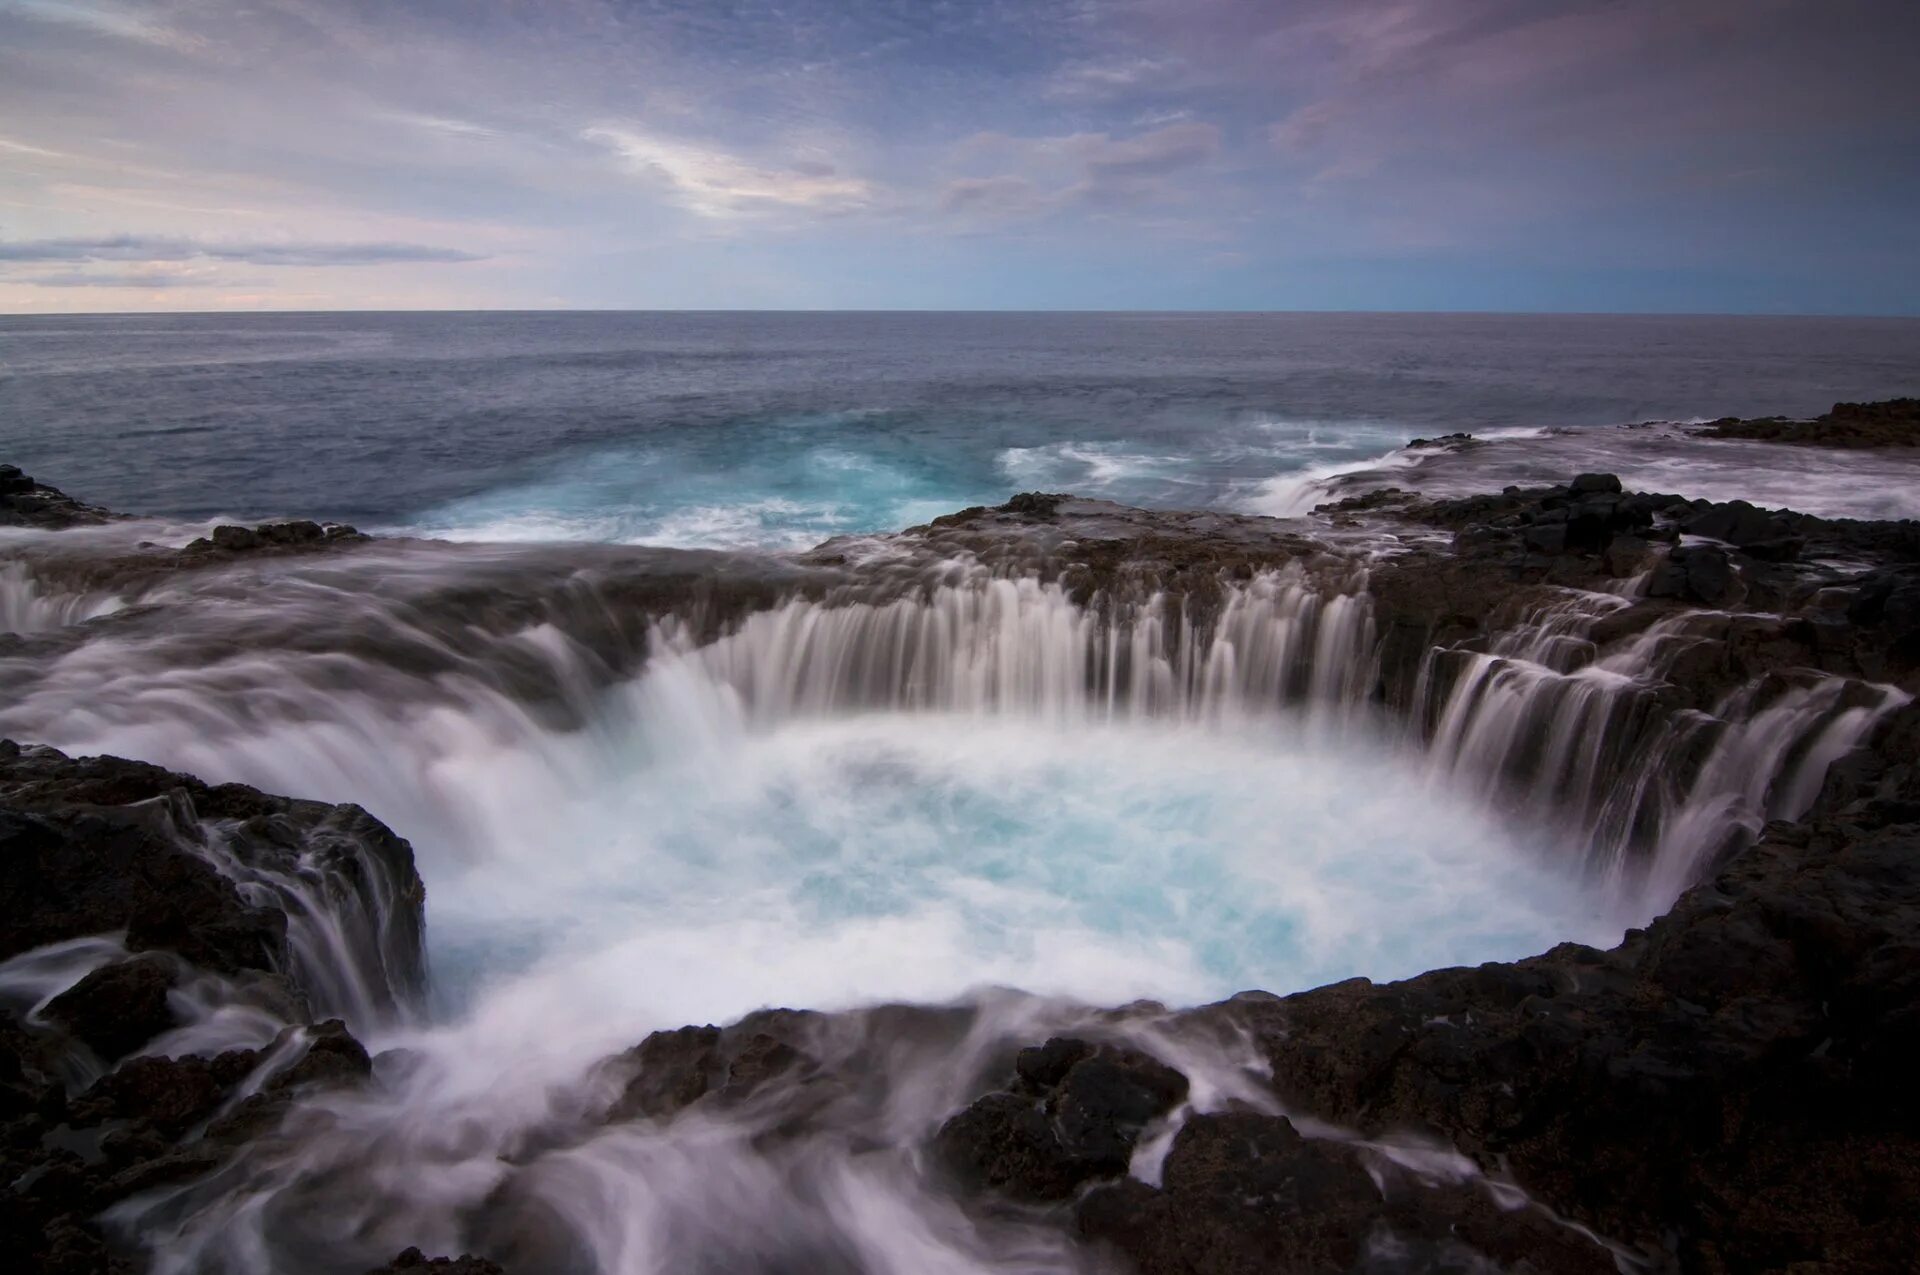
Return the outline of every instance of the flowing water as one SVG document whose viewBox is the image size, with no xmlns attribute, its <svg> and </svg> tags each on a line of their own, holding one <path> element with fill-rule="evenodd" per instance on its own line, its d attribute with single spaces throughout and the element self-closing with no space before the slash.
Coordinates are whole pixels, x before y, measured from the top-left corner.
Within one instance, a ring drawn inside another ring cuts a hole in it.
<svg viewBox="0 0 1920 1275">
<path fill-rule="evenodd" d="M 1118 1018 L 1085 1008 L 1149 998 L 1172 1005 L 1526 955 L 1567 939 L 1605 944 L 1660 911 L 1731 843 L 1810 804 L 1824 771 L 1905 698 L 1893 689 L 1813 677 L 1755 681 L 1709 711 L 1656 712 L 1660 684 L 1699 635 L 1682 620 L 1608 647 L 1587 634 L 1624 596 L 1568 593 L 1483 650 L 1433 651 L 1395 712 L 1373 701 L 1381 648 L 1363 556 L 1229 582 L 1217 609 L 1149 593 L 1079 606 L 1059 584 L 965 560 L 824 571 L 780 554 L 832 534 L 883 531 L 1020 489 L 1067 489 L 1154 505 L 1297 514 L 1363 472 L 1471 490 L 1546 468 L 1645 468 L 1677 490 L 1745 481 L 1755 454 L 1666 431 L 1569 430 L 1650 417 L 1793 410 L 1908 388 L 1920 325 L 1706 320 L 1449 320 L 1392 316 L 277 316 L 3 322 L 10 458 L 82 497 L 164 518 L 89 533 L 9 533 L 3 546 L 59 569 L 1 569 L 0 736 L 117 754 L 300 796 L 361 803 L 411 841 L 428 888 L 427 996 L 382 1008 L 365 917 L 293 876 L 254 883 L 309 908 L 301 950 L 338 968 L 317 997 L 384 1056 L 366 1091 L 314 1099 L 217 1177 L 136 1197 L 111 1219 L 167 1272 L 358 1272 L 411 1244 L 561 1272 L 1069 1270 L 1090 1262 L 1047 1227 L 963 1214 L 927 1174 L 916 1149 L 1016 1045 L 1065 1029 L 1124 1038 L 1179 1065 L 1196 1083 L 1189 1111 L 1266 1098 L 1245 1042 L 1184 1033 L 1152 1006 Z M 844 1012 L 810 1025 L 810 1055 L 853 1086 L 778 1086 L 741 1107 L 605 1126 L 619 1078 L 602 1063 L 654 1030 L 733 1018 L 773 1004 Z M 118 583 L 104 566 L 145 540 L 181 544 L 217 514 L 304 513 L 483 544 L 399 544 Z M 0 995 L 38 1004 L 120 950 L 109 935 L 0 965 Z M 280 1020 L 206 987 L 189 1035 L 155 1049 L 266 1043 Z M 1900 489 L 1831 460 L 1799 488 L 1826 512 L 1899 512 Z M 1396 452 L 1408 435 L 1462 429 L 1496 436 L 1475 454 Z"/>
</svg>

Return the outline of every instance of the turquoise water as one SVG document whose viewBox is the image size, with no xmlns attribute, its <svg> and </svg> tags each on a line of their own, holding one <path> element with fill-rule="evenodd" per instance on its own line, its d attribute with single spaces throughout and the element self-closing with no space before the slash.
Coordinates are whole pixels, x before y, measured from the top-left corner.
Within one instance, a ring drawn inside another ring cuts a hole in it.
<svg viewBox="0 0 1920 1275">
<path fill-rule="evenodd" d="M 130 511 L 191 518 L 295 514 L 471 538 L 608 539 L 662 544 L 791 547 L 838 533 L 888 530 L 1025 489 L 1068 490 L 1151 506 L 1266 509 L 1273 480 L 1375 458 L 1415 435 L 1822 410 L 1835 400 L 1913 392 L 1920 369 L 1920 320 L 1560 316 L 1016 314 L 553 314 L 0 317 L 0 456 L 87 499 Z"/>
</svg>

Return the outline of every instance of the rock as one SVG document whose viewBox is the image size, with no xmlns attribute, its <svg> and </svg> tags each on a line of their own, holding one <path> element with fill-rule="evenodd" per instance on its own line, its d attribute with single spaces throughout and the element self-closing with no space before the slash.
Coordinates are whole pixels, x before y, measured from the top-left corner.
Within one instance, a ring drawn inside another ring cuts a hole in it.
<svg viewBox="0 0 1920 1275">
<path fill-rule="evenodd" d="M 1658 1253 L 1675 1237 L 1682 1269 L 1771 1270 L 1824 1259 L 1838 1269 L 1896 1269 L 1920 1237 L 1920 1158 L 1900 1153 L 1920 1139 L 1920 1100 L 1904 1077 L 1919 1034 L 1911 1000 L 1920 983 L 1920 824 L 1881 822 L 1909 808 L 1897 802 L 1798 827 L 1780 826 L 1612 953 L 1568 945 L 1528 961 L 1430 973 L 1389 986 L 1354 980 L 1268 1003 L 1232 1003 L 1232 1015 L 1261 1038 L 1285 1103 L 1359 1131 L 1426 1129 L 1487 1164 L 1499 1162 L 1544 1203 L 1628 1245 Z"/>
<path fill-rule="evenodd" d="M 1753 439 L 1798 445 L 1861 449 L 1901 447 L 1920 447 L 1920 399 L 1910 397 L 1863 403 L 1837 402 L 1829 412 L 1812 420 L 1794 420 L 1777 417 L 1753 419 L 1723 418 L 1696 432 L 1705 437 Z"/>
<path fill-rule="evenodd" d="M 1783 539 L 1791 533 L 1785 519 L 1761 510 L 1741 499 L 1718 504 L 1709 504 L 1681 522 L 1682 530 L 1689 534 L 1722 541 L 1742 548 L 1756 543 Z"/>
<path fill-rule="evenodd" d="M 104 509 L 83 504 L 55 488 L 39 483 L 12 465 L 0 465 L 0 526 L 19 526 L 56 530 L 79 526 L 99 525 L 115 520 L 118 516 Z"/>
<path fill-rule="evenodd" d="M 1045 519 L 1053 517 L 1062 502 L 1071 499 L 1069 495 L 1031 492 L 1015 495 L 1000 507 L 1000 511 L 1035 518 Z"/>
<path fill-rule="evenodd" d="M 349 1031 L 340 1019 L 331 1019 L 304 1029 L 308 1040 L 308 1050 L 296 1064 L 274 1077 L 268 1089 L 277 1092 L 309 1085 L 329 1085 L 356 1082 L 368 1078 L 372 1071 L 371 1059 L 364 1047 Z"/>
<path fill-rule="evenodd" d="M 607 1120 L 616 1122 L 640 1118 L 665 1119 L 711 1095 L 718 1103 L 741 1103 L 774 1080 L 785 1077 L 802 1080 L 815 1065 L 806 1048 L 806 1036 L 822 1016 L 807 1011 L 765 1009 L 725 1029 L 705 1026 L 653 1032 L 635 1048 L 607 1064 L 622 1081 L 621 1093 L 607 1113 Z"/>
<path fill-rule="evenodd" d="M 64 1027 L 106 1061 L 128 1054 L 162 1032 L 177 1026 L 179 1021 L 168 1000 L 176 976 L 169 960 L 150 954 L 98 968 L 49 1003 L 43 1014 Z"/>
<path fill-rule="evenodd" d="M 1654 573 L 1648 584 L 1648 595 L 1657 598 L 1678 598 L 1713 607 L 1730 606 L 1740 599 L 1739 581 L 1730 559 L 1723 549 L 1709 545 L 1693 545 L 1672 549 L 1667 559 Z"/>
<path fill-rule="evenodd" d="M 423 1275 L 428 1272 L 437 1275 L 505 1275 L 502 1267 L 489 1260 L 464 1254 L 457 1258 L 437 1257 L 428 1260 L 417 1247 L 410 1247 L 398 1255 L 391 1263 L 367 1272 L 367 1275 Z"/>
<path fill-rule="evenodd" d="M 1057 1038 L 1020 1053 L 1014 1089 L 987 1094 L 948 1120 L 934 1137 L 934 1155 L 966 1189 L 991 1191 L 1017 1199 L 1046 1202 L 1065 1198 L 1084 1182 L 1125 1174 L 1138 1137 L 1151 1122 L 1173 1108 L 1187 1093 L 1184 1075 L 1136 1051 Z"/>
<path fill-rule="evenodd" d="M 1462 431 L 1431 438 L 1417 438 L 1410 440 L 1406 446 L 1410 449 L 1427 449 L 1455 447 L 1475 440 L 1471 434 Z"/>
<path fill-rule="evenodd" d="M 1571 492 L 1576 496 L 1606 493 L 1620 494 L 1623 489 L 1620 479 L 1613 474 L 1601 473 L 1583 473 L 1575 477 L 1569 485 Z"/>
<path fill-rule="evenodd" d="M 291 967 L 284 913 L 275 906 L 247 902 L 210 860 L 227 853 L 247 867 L 300 878 L 367 901 L 349 913 L 377 917 L 379 930 L 356 936 L 380 960 L 373 990 L 399 1002 L 417 996 L 424 974 L 419 950 L 424 889 L 414 868 L 411 847 L 359 807 L 280 798 L 240 785 L 213 786 L 148 764 L 113 758 L 70 758 L 50 748 L 25 749 L 0 740 L 0 958 L 60 940 L 124 930 L 131 951 L 168 951 L 195 965 L 224 974 L 253 971 L 274 977 Z M 206 818 L 226 824 L 217 849 L 207 841 Z"/>
</svg>

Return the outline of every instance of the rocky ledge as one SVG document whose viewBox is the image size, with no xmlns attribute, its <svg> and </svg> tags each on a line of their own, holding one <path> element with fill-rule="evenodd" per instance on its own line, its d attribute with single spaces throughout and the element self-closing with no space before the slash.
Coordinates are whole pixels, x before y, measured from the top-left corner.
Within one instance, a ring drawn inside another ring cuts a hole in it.
<svg viewBox="0 0 1920 1275">
<path fill-rule="evenodd" d="M 1750 419 L 1722 418 L 1697 431 L 1702 437 L 1750 439 L 1800 445 L 1855 449 L 1920 447 L 1920 398 L 1901 398 L 1865 403 L 1837 402 L 1827 414 L 1808 420 L 1773 417 Z"/>
<path fill-rule="evenodd" d="M 117 520 L 121 516 L 104 509 L 84 504 L 56 488 L 39 483 L 13 465 L 0 465 L 0 526 L 33 527 L 58 530 L 81 526 L 99 525 Z"/>
<path fill-rule="evenodd" d="M 1920 1106 L 1909 1079 L 1920 1053 L 1920 708 L 1908 704 L 1832 768 L 1809 818 L 1775 825 L 1610 952 L 1568 944 L 1528 960 L 1433 972 L 1390 985 L 1354 980 L 1281 998 L 1257 991 L 1190 1012 L 1132 1005 L 992 1054 L 914 1149 L 914 1167 L 978 1216 L 1050 1223 L 1140 1275 L 1381 1270 L 1875 1271 L 1901 1269 L 1920 1248 Z M 374 871 L 398 883 L 392 929 L 360 936 L 393 1011 L 417 988 L 421 888 L 405 843 L 358 808 L 290 800 L 129 762 L 0 744 L 0 961 L 60 958 L 41 992 L 17 964 L 0 1025 L 0 1244 L 40 1271 L 132 1272 L 97 1226 L 106 1205 L 152 1187 L 203 1176 L 270 1131 L 302 1092 L 370 1083 L 368 1054 L 327 1008 L 338 998 L 301 959 L 293 909 L 274 884 L 316 868 L 345 899 Z M 1638 582 L 1569 662 L 1686 617 L 1699 639 L 1654 696 L 1662 713 L 1700 712 L 1741 681 L 1806 669 L 1915 687 L 1920 675 L 1920 530 L 1910 523 L 1857 523 L 1623 489 L 1611 475 L 1587 474 L 1560 485 L 1448 501 L 1388 490 L 1326 507 L 1330 531 L 1222 514 L 1159 514 L 1039 492 L 941 519 L 897 539 L 911 553 L 1033 568 L 1090 600 L 1170 587 L 1203 608 L 1222 582 L 1289 565 L 1351 572 L 1354 547 L 1392 543 L 1366 560 L 1383 638 L 1377 699 L 1402 705 L 1434 647 L 1470 656 L 1547 597 Z M 732 1025 L 658 1032 L 601 1066 L 609 1101 L 592 1125 L 752 1111 L 765 1118 L 767 1147 L 844 1116 L 885 1058 L 916 1048 L 930 1070 L 958 1054 L 970 1028 L 966 1009 L 888 1006 L 848 1016 L 769 1010 Z M 208 977 L 284 1024 L 275 1034 L 229 1047 L 199 1036 L 179 990 Z M 1245 1088 L 1227 1095 L 1142 1043 L 1142 1022 L 1157 1041 L 1234 1042 L 1252 1055 Z M 341 540 L 309 524 L 278 524 L 171 552 L 205 562 L 239 554 L 297 552 Z M 504 1192 L 476 1231 L 512 1270 L 542 1269 L 541 1219 L 524 1220 Z M 493 1261 L 408 1250 L 381 1272 L 499 1273 Z M 857 545 L 827 545 L 803 561 L 824 572 L 858 573 Z M 852 1034 L 864 1043 L 836 1054 L 822 1043 Z"/>
<path fill-rule="evenodd" d="M 207 1173 L 239 1146 L 273 1126 L 301 1092 L 366 1078 L 368 1054 L 329 1009 L 330 989 L 302 959 L 298 926 L 290 923 L 287 882 L 308 882 L 339 905 L 350 937 L 352 912 L 366 913 L 372 873 L 385 873 L 395 909 L 376 933 L 360 934 L 369 981 L 388 1010 L 420 990 L 419 928 L 424 896 L 408 845 L 357 807 L 291 800 L 233 784 L 213 786 L 158 767 L 114 758 L 78 758 L 0 740 L 0 1026 L 0 1247 L 24 1270 L 76 1275 L 137 1270 L 137 1262 L 110 1249 L 96 1222 L 101 1210 L 126 1196 Z M 213 988 L 220 1004 L 247 1007 L 256 1038 L 250 1045 L 227 1039 L 216 1022 L 197 1021 Z"/>
</svg>

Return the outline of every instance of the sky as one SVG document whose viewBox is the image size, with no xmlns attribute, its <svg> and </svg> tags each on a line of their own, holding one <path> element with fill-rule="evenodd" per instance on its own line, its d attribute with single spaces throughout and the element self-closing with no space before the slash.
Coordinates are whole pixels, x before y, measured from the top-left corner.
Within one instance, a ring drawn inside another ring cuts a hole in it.
<svg viewBox="0 0 1920 1275">
<path fill-rule="evenodd" d="M 0 312 L 261 309 L 523 308 L 1492 310 L 1920 314 L 1920 0 L 370 0 L 0 0 Z"/>
</svg>

